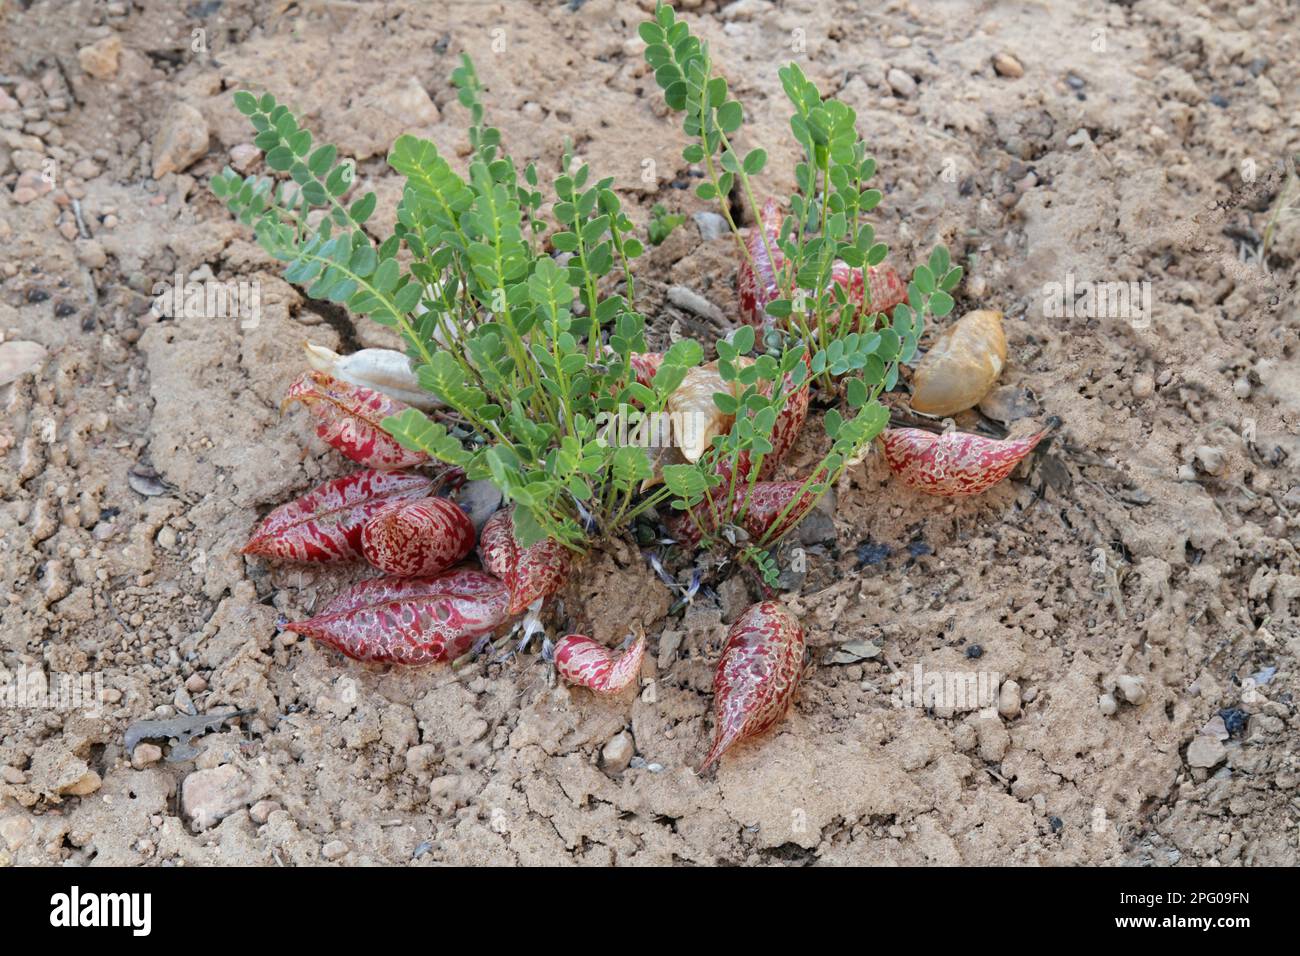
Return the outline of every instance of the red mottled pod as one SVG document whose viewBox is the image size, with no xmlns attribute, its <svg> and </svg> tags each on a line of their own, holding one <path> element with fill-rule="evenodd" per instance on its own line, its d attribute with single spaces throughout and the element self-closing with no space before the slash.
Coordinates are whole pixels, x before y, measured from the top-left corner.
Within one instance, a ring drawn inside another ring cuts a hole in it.
<svg viewBox="0 0 1300 956">
<path fill-rule="evenodd" d="M 292 383 L 281 406 L 282 410 L 294 402 L 302 402 L 318 420 L 317 435 L 352 460 L 369 467 L 387 470 L 408 467 L 430 461 L 429 456 L 422 452 L 406 449 L 383 430 L 380 424 L 386 417 L 399 414 L 410 406 L 378 391 L 344 382 L 319 371 L 307 371 Z"/>
<path fill-rule="evenodd" d="M 629 354 L 629 365 L 636 381 L 647 388 L 652 387 L 654 378 L 662 362 L 663 353 L 655 352 Z"/>
<path fill-rule="evenodd" d="M 747 533 L 756 541 L 768 536 L 768 541 L 775 541 L 798 524 L 816 502 L 817 496 L 810 491 L 806 492 L 798 502 L 794 500 L 805 483 L 801 480 L 776 482 L 766 481 L 756 482 L 750 490 L 747 501 L 737 501 L 737 512 L 744 506 L 743 526 Z"/>
<path fill-rule="evenodd" d="M 509 510 L 502 510 L 493 515 L 483 527 L 479 541 L 479 555 L 485 569 L 504 580 L 511 592 L 510 615 L 520 613 L 538 599 L 546 597 L 559 590 L 571 567 L 570 551 L 554 539 L 545 540 L 521 550 L 514 538 L 513 526 Z"/>
<path fill-rule="evenodd" d="M 1048 432 L 1044 431 L 1026 438 L 1001 440 L 957 432 L 939 435 L 918 429 L 886 429 L 882 436 L 885 458 L 890 468 L 908 485 L 927 494 L 951 497 L 961 497 L 980 493 L 1007 477 L 1020 461 L 1024 459 Z"/>
<path fill-rule="evenodd" d="M 394 504 L 374 516 L 361 531 L 362 554 L 372 565 L 389 574 L 403 576 L 426 576 L 439 574 L 465 558 L 475 546 L 475 527 L 467 514 L 456 504 L 444 498 L 431 497 L 418 500 Z"/>
<path fill-rule="evenodd" d="M 387 577 L 365 580 L 326 605 L 321 614 L 304 621 L 287 624 L 284 629 L 319 640 L 357 660 L 415 665 L 452 661 L 466 652 L 478 638 L 493 631 L 508 618 L 509 592 L 503 582 L 481 571 L 460 569 L 435 577 Z"/>
<path fill-rule="evenodd" d="M 712 746 L 700 769 L 701 774 L 736 742 L 762 733 L 778 722 L 788 710 L 803 668 L 805 641 L 802 626 L 784 606 L 776 602 L 763 602 L 752 606 L 732 625 L 715 675 L 714 686 L 715 731 Z"/>
<path fill-rule="evenodd" d="M 634 643 L 621 654 L 616 655 L 603 645 L 586 636 L 571 634 L 559 640 L 555 645 L 554 658 L 557 672 L 568 683 L 588 688 L 600 695 L 615 695 L 636 681 L 640 672 L 646 645 L 645 635 L 641 634 Z"/>
<path fill-rule="evenodd" d="M 766 305 L 780 295 L 777 278 L 785 262 L 784 253 L 777 247 L 784 216 L 775 199 L 769 199 L 764 205 L 760 218 L 760 226 L 751 229 L 746 239 L 747 256 L 742 259 L 738 279 L 738 288 L 742 321 L 756 327 L 768 328 L 773 324 L 773 318 L 765 313 Z M 888 312 L 906 299 L 906 285 L 893 267 L 881 266 L 867 268 L 872 312 Z M 860 308 L 866 308 L 863 271 L 838 260 L 832 265 L 832 281 L 846 290 L 849 302 Z"/>
<path fill-rule="evenodd" d="M 361 530 L 374 515 L 400 501 L 420 498 L 429 494 L 435 483 L 431 479 L 411 473 L 367 469 L 323 483 L 299 498 L 275 509 L 260 523 L 241 553 L 295 561 L 332 562 L 356 559 L 362 557 Z"/>
</svg>

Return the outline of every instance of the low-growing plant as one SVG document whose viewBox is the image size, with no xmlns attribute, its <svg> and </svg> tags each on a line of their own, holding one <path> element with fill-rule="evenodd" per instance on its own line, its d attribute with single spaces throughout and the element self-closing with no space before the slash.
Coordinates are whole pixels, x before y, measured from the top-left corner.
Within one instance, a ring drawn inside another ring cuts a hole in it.
<svg viewBox="0 0 1300 956">
<path fill-rule="evenodd" d="M 267 93 L 238 92 L 234 102 L 252 124 L 272 176 L 240 175 L 228 167 L 212 179 L 211 188 L 284 266 L 284 276 L 314 298 L 335 302 L 398 332 L 424 388 L 445 407 L 429 414 L 409 407 L 381 423 L 398 442 L 496 485 L 514 508 L 513 531 L 521 547 L 551 538 L 578 552 L 663 505 L 677 510 L 707 545 L 727 539 L 772 582 L 778 570 L 767 550 L 824 494 L 888 423 L 879 396 L 897 382 L 899 365 L 912 357 L 927 314 L 946 314 L 960 273 L 941 246 L 914 272 L 904 301 L 888 316 L 852 299 L 835 270 L 871 268 L 888 254 L 865 218 L 881 197 L 866 185 L 876 171 L 847 105 L 825 99 L 794 63 L 780 73 L 794 108 L 791 129 L 804 150 L 784 226 L 774 238 L 757 229 L 780 292 L 764 306 L 774 325 L 760 336 L 748 325 L 715 342 L 718 372 L 728 387 L 713 402 L 736 423 L 696 461 L 663 466 L 661 483 L 646 448 L 606 442 L 598 421 L 626 406 L 661 414 L 690 371 L 705 361 L 704 346 L 686 338 L 671 344 L 652 374 L 638 377 L 637 362 L 646 349 L 646 318 L 638 309 L 632 263 L 644 250 L 610 178 L 598 178 L 565 149 L 547 217 L 539 169 L 531 163 L 520 169 L 485 116 L 480 81 L 468 56 L 450 77 L 469 116 L 468 168 L 458 172 L 431 141 L 404 134 L 393 145 L 386 161 L 405 181 L 392 234 L 375 241 L 366 230 L 377 205 L 374 192 L 347 201 L 356 172 L 332 145 L 317 145 L 289 108 Z M 739 230 L 728 198 L 734 185 L 757 214 L 754 181 L 767 162 L 760 145 L 742 155 L 735 145 L 744 112 L 714 70 L 709 50 L 665 4 L 640 30 L 656 79 L 692 141 L 682 157 L 704 169 L 700 198 L 717 200 L 750 270 L 757 265 Z M 779 423 L 815 380 L 844 403 L 823 416 L 830 447 L 782 508 L 752 535 L 740 530 Z M 668 220 L 655 214 L 647 239 L 661 242 Z"/>
</svg>

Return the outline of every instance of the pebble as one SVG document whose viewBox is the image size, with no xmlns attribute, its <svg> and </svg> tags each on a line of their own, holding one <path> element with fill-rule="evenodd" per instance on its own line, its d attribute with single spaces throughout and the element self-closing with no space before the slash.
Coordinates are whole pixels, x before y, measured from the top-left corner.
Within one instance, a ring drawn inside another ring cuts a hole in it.
<svg viewBox="0 0 1300 956">
<path fill-rule="evenodd" d="M 1150 374 L 1140 373 L 1134 377 L 1131 386 L 1131 390 L 1134 397 L 1140 399 L 1144 399 L 1150 397 L 1154 392 L 1155 383 L 1153 378 Z"/>
<path fill-rule="evenodd" d="M 1226 758 L 1226 749 L 1223 743 L 1215 737 L 1204 735 L 1197 735 L 1188 747 L 1186 757 L 1188 765 L 1195 768 L 1203 768 L 1208 769 L 1214 767 Z"/>
<path fill-rule="evenodd" d="M 1023 76 L 1024 69 L 1020 61 L 1010 54 L 1005 52 L 1000 52 L 993 57 L 993 66 L 998 75 L 1010 78 L 1018 78 Z"/>
<path fill-rule="evenodd" d="M 281 808 L 279 802 L 268 800 L 262 800 L 253 805 L 249 811 L 250 818 L 259 825 L 267 823 L 270 815 Z"/>
<path fill-rule="evenodd" d="M 207 690 L 208 686 L 208 681 L 198 673 L 194 673 L 188 678 L 185 684 L 186 689 L 192 693 L 201 693 Z"/>
<path fill-rule="evenodd" d="M 122 46 L 120 38 L 116 35 L 111 35 L 78 50 L 78 60 L 83 71 L 97 79 L 109 79 L 117 74 Z"/>
<path fill-rule="evenodd" d="M 904 99 L 909 99 L 915 96 L 917 92 L 917 83 L 911 75 L 895 66 L 889 70 L 886 77 L 887 83 L 896 95 Z"/>
<path fill-rule="evenodd" d="M 15 851 L 25 843 L 33 829 L 33 823 L 25 816 L 10 816 L 0 821 L 0 836 L 4 841 L 10 851 Z"/>
<path fill-rule="evenodd" d="M 18 340 L 0 343 L 0 387 L 6 386 L 39 367 L 45 359 L 47 351 L 44 346 L 36 342 Z"/>
<path fill-rule="evenodd" d="M 1207 474 L 1217 476 L 1223 473 L 1225 462 L 1224 454 L 1221 449 L 1213 446 L 1198 446 L 1195 451 L 1196 464 Z"/>
<path fill-rule="evenodd" d="M 87 796 L 98 791 L 102 785 L 102 780 L 99 773 L 88 770 L 72 783 L 57 788 L 60 794 L 78 796 Z"/>
<path fill-rule="evenodd" d="M 628 767 L 634 752 L 634 744 L 631 735 L 626 732 L 621 732 L 611 739 L 602 750 L 602 763 L 605 770 L 611 774 L 620 773 Z"/>
<path fill-rule="evenodd" d="M 1118 711 L 1118 705 L 1114 697 L 1111 694 L 1107 693 L 1100 696 L 1098 704 L 1100 712 L 1103 716 L 1112 716 Z"/>
<path fill-rule="evenodd" d="M 248 800 L 248 784 L 243 774 L 237 767 L 228 764 L 216 768 L 197 770 L 186 777 L 181 786 L 181 809 L 196 831 L 210 827 L 246 804 Z"/>
<path fill-rule="evenodd" d="M 725 323 L 725 316 L 718 307 L 694 291 L 682 285 L 673 285 L 668 291 L 668 298 L 673 304 L 692 312 L 702 317 L 718 323 Z"/>
<path fill-rule="evenodd" d="M 704 211 L 695 213 L 692 217 L 698 227 L 702 240 L 710 241 L 727 235 L 730 231 L 725 219 L 717 213 Z"/>
<path fill-rule="evenodd" d="M 1195 468 L 1190 464 L 1184 464 L 1179 467 L 1177 475 L 1180 481 L 1192 481 L 1196 480 L 1197 474 Z"/>
<path fill-rule="evenodd" d="M 153 142 L 153 161 L 152 174 L 154 179 L 161 179 L 166 173 L 183 171 L 200 158 L 207 152 L 209 141 L 209 127 L 203 115 L 193 106 L 187 103 L 177 102 L 170 107 Z"/>
<path fill-rule="evenodd" d="M 349 848 L 347 844 L 339 840 L 335 840 L 327 843 L 323 846 L 321 852 L 324 859 L 328 861 L 335 861 L 340 859 L 349 853 Z"/>
<path fill-rule="evenodd" d="M 131 764 L 134 769 L 140 770 L 160 761 L 163 755 L 161 748 L 157 745 L 143 741 L 135 747 L 131 756 Z"/>
<path fill-rule="evenodd" d="M 231 166 L 240 173 L 247 173 L 262 155 L 261 150 L 250 143 L 241 143 L 231 148 L 229 155 Z"/>
<path fill-rule="evenodd" d="M 76 241 L 76 252 L 78 260 L 84 265 L 93 269 L 103 268 L 107 263 L 108 259 L 107 254 L 100 242 L 94 239 L 84 239 Z"/>
<path fill-rule="evenodd" d="M 1019 715 L 1021 708 L 1020 685 L 1015 680 L 1007 680 L 1001 687 L 998 700 L 998 711 L 1001 716 L 1008 719 L 1012 719 Z"/>
<path fill-rule="evenodd" d="M 1066 145 L 1072 147 L 1079 147 L 1092 142 L 1089 131 L 1085 128 L 1080 128 L 1066 140 Z"/>
<path fill-rule="evenodd" d="M 1147 694 L 1145 682 L 1142 678 L 1131 675 L 1121 675 L 1117 680 L 1117 685 L 1120 692 L 1128 702 L 1134 705 L 1139 705 L 1145 701 Z"/>
<path fill-rule="evenodd" d="M 177 543 L 177 532 L 169 526 L 165 525 L 159 529 L 157 536 L 157 543 L 163 548 L 167 550 L 173 549 Z"/>
<path fill-rule="evenodd" d="M 1240 399 L 1245 399 L 1251 396 L 1252 387 L 1248 378 L 1244 377 L 1240 377 L 1234 381 L 1233 388 L 1234 395 Z"/>
<path fill-rule="evenodd" d="M 27 782 L 27 774 L 22 770 L 16 767 L 6 765 L 0 768 L 0 780 L 12 785 L 21 785 Z"/>
</svg>

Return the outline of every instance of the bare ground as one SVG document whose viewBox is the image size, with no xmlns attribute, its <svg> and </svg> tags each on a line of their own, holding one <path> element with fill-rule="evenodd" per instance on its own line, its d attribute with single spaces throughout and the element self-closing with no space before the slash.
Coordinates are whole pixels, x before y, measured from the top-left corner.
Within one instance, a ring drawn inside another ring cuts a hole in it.
<svg viewBox="0 0 1300 956">
<path fill-rule="evenodd" d="M 273 567 L 236 554 L 251 527 L 271 506 L 347 468 L 278 402 L 307 338 L 335 347 L 388 341 L 380 329 L 333 316 L 298 295 L 204 186 L 251 135 L 229 96 L 238 87 L 268 88 L 359 163 L 359 187 L 380 193 L 379 227 L 391 219 L 400 185 L 382 161 L 389 142 L 408 129 L 463 157 L 465 119 L 446 80 L 462 50 L 476 58 L 490 112 L 517 158 L 555 170 L 566 136 L 600 175 L 612 175 L 639 223 L 655 202 L 696 213 L 681 135 L 640 62 L 636 4 L 246 2 L 0 3 L 0 333 L 49 349 L 32 373 L 0 389 L 0 664 L 8 673 L 101 674 L 112 702 L 101 712 L 0 708 L 0 865 L 71 863 L 828 863 L 1232 865 L 1297 863 L 1296 690 L 1300 640 L 1300 324 L 1295 294 L 1300 222 L 1280 164 L 1300 148 L 1296 8 L 1282 4 L 1068 3 L 683 3 L 748 111 L 747 141 L 771 153 L 763 188 L 788 193 L 794 152 L 776 69 L 793 57 L 820 86 L 851 103 L 882 168 L 879 231 L 902 264 L 945 242 L 968 271 L 957 312 L 982 305 L 1006 312 L 1011 361 L 1002 383 L 1029 390 L 1034 417 L 1063 419 L 1050 451 L 1030 469 L 975 500 L 950 503 L 909 493 L 874 455 L 847 475 L 826 518 L 804 534 L 808 570 L 784 597 L 807 627 L 815 661 L 792 714 L 773 734 L 728 756 L 715 777 L 692 773 L 707 745 L 712 667 L 732 615 L 752 596 L 741 578 L 715 582 L 720 596 L 668 617 L 670 596 L 627 542 L 596 552 L 565 593 L 557 621 L 614 642 L 637 617 L 652 636 L 640 696 L 611 702 L 556 686 L 535 653 L 459 671 L 365 668 L 276 630 L 276 617 L 311 611 L 356 572 Z M 662 328 L 679 316 L 663 299 L 668 284 L 685 284 L 732 312 L 736 262 L 730 238 L 704 242 L 690 220 L 641 263 L 646 308 Z M 158 319 L 149 312 L 152 288 L 177 274 L 261 282 L 261 321 Z M 196 761 L 130 764 L 127 724 L 189 710 L 257 709 L 233 727 L 203 738 Z M 1020 701 L 1000 715 L 895 705 L 918 665 L 929 672 L 991 675 L 1018 683 Z M 1044 316 L 1044 284 L 1075 279 L 1152 282 L 1152 319 Z M 177 102 L 190 105 L 180 131 L 209 127 L 209 147 L 182 169 L 153 176 Z M 88 75 L 77 51 L 112 35 L 122 40 L 116 71 Z M 1105 716 L 1097 703 L 1121 675 L 1142 678 L 1146 694 Z M 884 650 L 858 663 L 825 664 L 836 645 L 865 638 Z M 637 756 L 626 771 L 603 765 L 601 748 L 627 731 Z M 32 199 L 19 174 L 50 169 L 55 187 Z M 181 787 L 213 817 L 196 823 L 181 812 Z M 1000 76 L 991 63 L 1000 52 L 1016 57 L 1024 76 Z"/>
</svg>

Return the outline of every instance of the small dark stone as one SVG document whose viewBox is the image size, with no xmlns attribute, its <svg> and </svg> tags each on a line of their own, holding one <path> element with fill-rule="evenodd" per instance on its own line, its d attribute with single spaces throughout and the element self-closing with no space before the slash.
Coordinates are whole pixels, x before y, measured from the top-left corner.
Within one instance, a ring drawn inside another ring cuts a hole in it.
<svg viewBox="0 0 1300 956">
<path fill-rule="evenodd" d="M 908 544 L 908 550 L 910 555 L 914 558 L 934 553 L 932 547 L 922 540 L 914 540 Z"/>
<path fill-rule="evenodd" d="M 1247 67 L 1252 76 L 1257 77 L 1261 75 L 1269 66 L 1269 61 L 1267 57 L 1259 57 L 1252 60 Z"/>
<path fill-rule="evenodd" d="M 1230 735 L 1236 736 L 1246 727 L 1249 715 L 1239 708 L 1227 708 L 1219 711 L 1219 715 L 1223 718 L 1225 727 Z"/>
<path fill-rule="evenodd" d="M 1209 97 L 1210 102 L 1217 107 L 1222 108 L 1226 108 L 1229 104 L 1228 99 L 1220 94 L 1214 94 Z"/>
<path fill-rule="evenodd" d="M 1049 818 L 1049 825 L 1054 833 L 1062 831 L 1063 826 L 1063 822 L 1058 816 L 1053 816 Z"/>
<path fill-rule="evenodd" d="M 870 539 L 866 539 L 857 546 L 856 555 L 859 567 L 879 564 L 887 560 L 891 554 L 891 550 L 887 545 L 874 543 Z"/>
<path fill-rule="evenodd" d="M 55 305 L 55 313 L 56 317 L 63 318 L 77 314 L 77 307 L 65 302 L 61 302 Z"/>
<path fill-rule="evenodd" d="M 965 651 L 967 658 L 977 659 L 983 656 L 983 649 L 981 645 L 973 644 L 967 647 Z"/>
<path fill-rule="evenodd" d="M 28 303 L 35 304 L 41 303 L 47 301 L 50 297 L 50 293 L 38 288 L 30 288 L 26 294 L 26 299 Z"/>
<path fill-rule="evenodd" d="M 1086 81 L 1082 78 L 1070 72 L 1066 77 L 1067 84 L 1072 88 L 1076 90 L 1082 90 L 1086 85 Z"/>
</svg>

